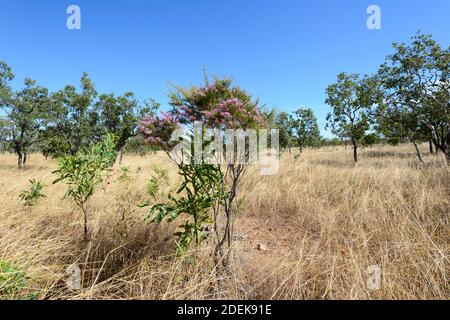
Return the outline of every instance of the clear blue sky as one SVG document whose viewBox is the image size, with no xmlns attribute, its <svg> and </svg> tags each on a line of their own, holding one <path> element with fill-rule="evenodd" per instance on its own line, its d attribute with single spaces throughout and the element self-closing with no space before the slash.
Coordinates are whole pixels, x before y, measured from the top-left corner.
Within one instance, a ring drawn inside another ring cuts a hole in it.
<svg viewBox="0 0 450 320">
<path fill-rule="evenodd" d="M 296 0 L 257 0 L 90 0 L 67 1 L 63 0 L 0 0 L 0 59 L 11 65 L 17 77 L 13 85 L 18 88 L 25 77 L 31 77 L 51 90 L 57 90 L 67 84 L 78 84 L 82 72 L 87 71 L 96 84 L 98 91 L 121 93 L 131 89 L 141 98 L 153 97 L 166 107 L 171 83 L 180 85 L 201 84 L 203 67 L 220 76 L 231 76 L 236 82 L 269 106 L 290 112 L 301 105 L 314 108 L 323 129 L 328 108 L 324 103 L 326 86 L 334 81 L 339 72 L 373 73 L 391 50 L 391 42 L 406 41 L 418 30 L 432 34 L 444 46 L 448 46 L 450 38 L 450 0 L 410 0 Z M 367 7 L 372 4 L 380 5 L 382 15 L 382 30 L 370 30 L 366 28 Z M 66 25 L 66 7 L 72 3 L 81 7 L 81 30 L 67 30 Z"/>
</svg>

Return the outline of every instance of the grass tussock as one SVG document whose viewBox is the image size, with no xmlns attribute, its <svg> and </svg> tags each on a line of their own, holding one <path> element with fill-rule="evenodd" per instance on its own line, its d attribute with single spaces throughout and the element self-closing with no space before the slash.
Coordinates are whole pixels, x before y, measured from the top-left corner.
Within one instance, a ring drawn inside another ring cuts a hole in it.
<svg viewBox="0 0 450 320">
<path fill-rule="evenodd" d="M 0 154 L 0 260 L 8 261 L 25 269 L 28 280 L 27 292 L 33 292 L 41 299 L 356 299 L 449 299 L 449 248 L 450 172 L 439 155 L 425 155 L 425 166 L 419 163 L 411 146 L 390 147 L 384 146 L 362 150 L 360 161 L 356 166 L 351 162 L 351 149 L 333 148 L 306 151 L 300 158 L 288 153 L 283 154 L 279 172 L 276 176 L 260 177 L 256 168 L 249 168 L 240 190 L 240 196 L 246 196 L 236 222 L 236 240 L 230 270 L 227 274 L 216 268 L 211 258 L 212 248 L 207 244 L 183 257 L 174 257 L 171 237 L 173 225 L 167 224 L 155 226 L 143 221 L 146 211 L 137 205 L 149 199 L 146 189 L 154 166 L 167 169 L 171 183 L 162 194 L 167 193 L 177 182 L 176 172 L 163 155 L 125 156 L 124 165 L 128 166 L 130 179 L 119 179 L 122 170 L 117 165 L 113 173 L 92 198 L 89 220 L 90 242 L 83 241 L 82 215 L 70 199 L 62 199 L 65 191 L 64 184 L 52 185 L 55 162 L 32 154 L 25 170 L 16 170 L 14 156 Z M 23 206 L 18 198 L 21 191 L 27 188 L 29 178 L 41 180 L 47 185 L 43 190 L 46 195 L 33 206 Z M 82 290 L 69 290 L 64 281 L 68 276 L 66 269 L 75 263 L 81 268 Z M 378 264 L 382 271 L 381 290 L 370 291 L 367 287 L 367 267 Z"/>
</svg>

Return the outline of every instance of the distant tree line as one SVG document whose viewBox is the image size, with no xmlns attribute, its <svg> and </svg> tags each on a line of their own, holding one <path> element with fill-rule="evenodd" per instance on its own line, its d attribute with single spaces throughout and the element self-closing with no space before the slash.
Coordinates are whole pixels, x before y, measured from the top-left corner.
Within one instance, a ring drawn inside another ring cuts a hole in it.
<svg viewBox="0 0 450 320">
<path fill-rule="evenodd" d="M 440 151 L 445 154 L 448 164 L 450 164 L 450 90 L 449 86 L 450 60 L 450 48 L 441 48 L 431 35 L 426 35 L 418 33 L 411 40 L 411 44 L 393 43 L 394 53 L 388 56 L 376 74 L 363 76 L 344 73 L 339 74 L 336 83 L 329 86 L 326 90 L 327 97 L 326 102 L 333 110 L 327 115 L 328 126 L 336 136 L 350 140 L 353 146 L 354 154 L 354 161 L 358 162 L 358 155 L 357 151 L 360 144 L 371 142 L 369 140 L 383 139 L 393 145 L 400 143 L 411 142 L 415 147 L 418 159 L 423 162 L 418 146 L 419 142 L 430 142 L 430 152 Z"/>
<path fill-rule="evenodd" d="M 272 127 L 279 129 L 280 148 L 289 150 L 291 153 L 291 148 L 295 147 L 299 149 L 300 153 L 304 150 L 305 147 L 320 147 L 325 142 L 321 135 L 316 116 L 314 114 L 313 109 L 302 107 L 291 113 L 285 112 L 277 113 L 274 120 L 273 119 Z"/>
<path fill-rule="evenodd" d="M 388 56 L 375 74 L 362 76 L 358 74 L 340 73 L 337 77 L 337 81 L 326 88 L 326 103 L 333 109 L 327 114 L 327 127 L 336 138 L 326 139 L 321 136 L 317 120 L 312 109 L 303 107 L 291 113 L 270 111 L 265 115 L 271 127 L 280 129 L 280 146 L 290 151 L 294 146 L 301 152 L 307 147 L 320 147 L 326 145 L 352 144 L 354 161 L 358 162 L 358 150 L 360 146 L 369 145 L 382 141 L 395 145 L 401 143 L 412 143 L 415 147 L 418 159 L 423 162 L 418 143 L 429 142 L 430 152 L 443 152 L 450 166 L 450 91 L 449 87 L 450 59 L 450 47 L 443 48 L 429 35 L 417 33 L 409 44 L 393 43 L 394 52 Z M 152 100 L 140 102 L 131 91 L 119 96 L 111 93 L 100 95 L 86 73 L 82 75 L 79 89 L 69 84 L 59 91 L 51 93 L 31 79 L 26 79 L 23 88 L 17 91 L 12 90 L 10 83 L 14 76 L 10 67 L 0 60 L 0 150 L 16 153 L 19 168 L 26 164 L 30 152 L 39 150 L 47 157 L 59 157 L 63 155 L 74 155 L 100 141 L 109 132 L 117 137 L 115 149 L 121 157 L 125 149 L 143 153 L 149 150 L 138 130 L 139 119 L 153 115 L 160 105 Z"/>
<path fill-rule="evenodd" d="M 311 108 L 301 108 L 291 113 L 283 112 L 276 113 L 272 125 L 280 130 L 280 146 L 290 151 L 292 147 L 299 148 L 300 154 L 305 147 L 319 147 L 329 145 L 352 145 L 354 162 L 358 162 L 358 150 L 360 146 L 368 146 L 381 142 L 396 145 L 400 143 L 413 143 L 418 159 L 423 162 L 418 143 L 429 142 L 430 153 L 441 152 L 445 154 L 448 164 L 450 164 L 450 91 L 449 86 L 450 48 L 441 48 L 431 35 L 417 34 L 411 40 L 411 44 L 393 43 L 394 53 L 388 56 L 375 74 L 362 76 L 358 74 L 340 73 L 337 77 L 337 81 L 326 88 L 326 104 L 332 107 L 332 111 L 328 113 L 326 128 L 336 137 L 331 139 L 321 137 L 316 118 Z"/>
<path fill-rule="evenodd" d="M 131 91 L 119 96 L 112 94 L 98 94 L 94 84 L 86 73 L 82 74 L 80 88 L 69 85 L 56 92 L 52 93 L 31 79 L 25 79 L 24 87 L 16 92 L 11 89 L 10 82 L 14 77 L 12 70 L 5 62 L 0 62 L 0 145 L 1 151 L 8 151 L 16 154 L 18 167 L 22 168 L 27 162 L 28 155 L 34 151 L 40 151 L 47 157 L 60 157 L 66 155 L 73 155 L 82 150 L 86 150 L 94 144 L 102 140 L 107 133 L 113 133 L 117 138 L 115 148 L 121 158 L 127 143 L 139 150 L 144 146 L 143 138 L 139 135 L 138 122 L 142 117 L 150 115 L 160 106 L 152 100 L 140 102 Z"/>
</svg>

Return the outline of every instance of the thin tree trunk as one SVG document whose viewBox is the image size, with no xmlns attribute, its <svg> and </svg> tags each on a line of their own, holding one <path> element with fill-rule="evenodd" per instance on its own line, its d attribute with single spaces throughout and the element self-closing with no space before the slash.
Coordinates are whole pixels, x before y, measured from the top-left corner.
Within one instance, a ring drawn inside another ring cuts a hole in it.
<svg viewBox="0 0 450 320">
<path fill-rule="evenodd" d="M 416 152 L 416 154 L 418 158 L 421 163 L 425 163 L 424 162 L 421 155 L 420 151 L 415 140 L 413 140 L 413 142 Z"/>
<path fill-rule="evenodd" d="M 87 241 L 88 239 L 88 210 L 85 205 L 85 204 L 82 205 L 82 209 L 84 216 L 84 240 Z"/>
<path fill-rule="evenodd" d="M 436 154 L 438 154 L 440 150 L 438 144 L 433 141 L 434 149 Z"/>
<path fill-rule="evenodd" d="M 122 163 L 124 152 L 124 146 L 120 148 L 119 162 L 120 166 Z"/>
<path fill-rule="evenodd" d="M 238 165 L 235 168 L 233 164 L 227 166 L 232 178 L 229 198 L 225 201 L 224 208 L 226 219 L 226 223 L 224 229 L 223 234 L 217 244 L 215 250 L 215 258 L 217 261 L 221 260 L 224 267 L 227 268 L 231 252 L 233 242 L 234 224 L 234 214 L 233 205 L 237 196 L 237 188 L 239 179 L 244 169 L 243 165 Z M 225 242 L 227 246 L 226 256 L 224 254 L 223 249 Z M 222 192 L 224 189 L 224 184 L 222 187 Z"/>
<path fill-rule="evenodd" d="M 21 152 L 16 153 L 18 154 L 18 168 L 21 169 L 22 169 L 23 165 L 23 156 Z"/>
<path fill-rule="evenodd" d="M 357 150 L 358 148 L 357 143 L 355 139 L 352 139 L 353 148 L 353 152 L 354 162 L 357 163 L 358 161 L 358 155 Z"/>
<path fill-rule="evenodd" d="M 24 153 L 23 160 L 23 166 L 25 166 L 27 161 L 27 153 Z"/>
<path fill-rule="evenodd" d="M 434 154 L 433 145 L 433 143 L 431 139 L 429 139 L 429 146 L 430 154 Z"/>
</svg>

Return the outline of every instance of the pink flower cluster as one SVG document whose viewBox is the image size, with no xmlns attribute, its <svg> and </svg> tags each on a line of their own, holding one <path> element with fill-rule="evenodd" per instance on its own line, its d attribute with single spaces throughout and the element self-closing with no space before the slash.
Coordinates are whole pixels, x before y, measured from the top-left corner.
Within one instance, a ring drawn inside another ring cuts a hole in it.
<svg viewBox="0 0 450 320">
<path fill-rule="evenodd" d="M 232 122 L 238 118 L 240 113 L 243 114 L 244 109 L 244 103 L 240 99 L 236 98 L 231 98 L 233 99 L 228 99 L 221 102 L 216 105 L 212 110 L 203 112 L 205 116 L 205 122 L 212 126 L 222 126 L 220 125 L 228 126 L 232 124 Z"/>
<path fill-rule="evenodd" d="M 237 98 L 232 98 L 223 101 L 216 106 L 211 112 L 211 120 L 215 119 L 214 120 L 214 125 L 218 122 L 227 126 L 234 127 L 253 125 L 261 125 L 265 122 L 257 107 L 252 104 L 247 104 Z"/>
<path fill-rule="evenodd" d="M 169 113 L 164 113 L 160 116 L 154 116 L 141 121 L 140 126 L 147 143 L 161 147 L 166 147 L 173 131 L 181 125 L 189 125 L 196 121 L 200 121 L 205 125 L 214 128 L 227 128 L 234 129 L 238 128 L 245 129 L 257 126 L 264 126 L 265 122 L 264 118 L 260 113 L 257 104 L 234 97 L 235 93 L 234 88 L 229 88 L 229 83 L 217 80 L 213 84 L 198 88 L 192 89 L 189 94 L 185 93 L 183 97 L 173 103 L 174 109 Z"/>
<path fill-rule="evenodd" d="M 205 87 L 201 87 L 196 90 L 196 95 L 200 97 L 205 97 L 209 94 L 213 92 L 217 89 L 218 84 L 216 80 L 215 82 Z"/>
<path fill-rule="evenodd" d="M 182 123 L 191 123 L 195 121 L 201 121 L 210 126 L 215 127 L 236 127 L 243 126 L 247 124 L 262 124 L 264 121 L 258 109 L 252 106 L 248 106 L 244 102 L 237 98 L 231 98 L 222 101 L 216 104 L 209 104 L 201 108 L 197 107 L 195 104 L 187 106 L 188 105 L 180 105 L 178 110 L 176 110 L 176 118 Z"/>
<path fill-rule="evenodd" d="M 183 104 L 178 107 L 180 108 L 174 111 L 179 122 L 183 123 L 187 123 L 197 121 L 202 121 L 203 119 L 202 114 L 203 113 L 191 107 L 189 107 Z"/>
<path fill-rule="evenodd" d="M 145 141 L 150 144 L 155 146 L 164 147 L 169 140 L 174 130 L 178 128 L 181 125 L 172 113 L 166 113 L 162 112 L 160 116 L 152 116 L 140 121 L 140 129 L 144 136 Z"/>
</svg>

